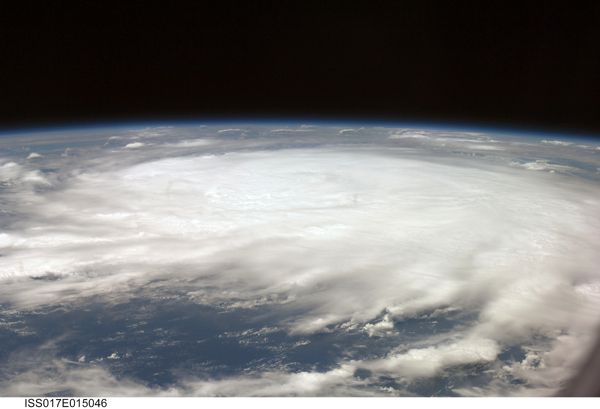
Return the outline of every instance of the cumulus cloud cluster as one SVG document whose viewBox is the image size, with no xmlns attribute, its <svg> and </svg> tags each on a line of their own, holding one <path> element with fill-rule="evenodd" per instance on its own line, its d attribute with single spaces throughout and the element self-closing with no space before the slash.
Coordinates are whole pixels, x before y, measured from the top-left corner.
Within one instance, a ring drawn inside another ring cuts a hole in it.
<svg viewBox="0 0 600 409">
<path fill-rule="evenodd" d="M 126 142 L 119 155 L 132 155 L 121 165 L 110 166 L 112 152 L 70 164 L 69 173 L 46 177 L 40 170 L 13 162 L 0 163 L 0 182 L 12 185 L 7 210 L 20 216 L 5 223 L 0 236 L 0 278 L 6 283 L 0 297 L 18 309 L 90 295 L 120 294 L 158 277 L 185 281 L 192 301 L 244 309 L 268 303 L 294 306 L 278 325 L 292 334 L 313 334 L 339 328 L 360 328 L 372 337 L 384 337 L 395 331 L 394 323 L 424 314 L 461 310 L 475 313 L 478 319 L 449 334 L 434 336 L 390 349 L 384 356 L 366 360 L 340 359 L 338 368 L 327 372 L 266 372 L 258 376 L 188 382 L 180 393 L 206 395 L 254 394 L 259 395 L 369 394 L 368 384 L 376 376 L 389 376 L 401 382 L 430 377 L 452 367 L 479 363 L 492 364 L 505 347 L 519 345 L 531 348 L 526 360 L 498 370 L 498 390 L 464 390 L 465 394 L 502 393 L 501 377 L 520 375 L 530 388 L 549 393 L 562 386 L 594 339 L 600 308 L 600 242 L 600 187 L 596 182 L 571 176 L 524 170 L 563 169 L 543 161 L 525 163 L 522 169 L 505 164 L 398 147 L 331 145 L 300 149 L 223 149 L 221 141 L 204 139 L 169 140 L 165 147 L 205 148 L 201 153 L 145 156 L 143 142 Z M 479 135 L 467 135 L 453 142 L 469 149 L 502 151 L 509 146 Z M 390 140 L 428 139 L 427 131 L 393 132 Z M 65 382 L 74 386 L 87 371 L 64 371 Z M 49 275 L 65 278 L 42 285 L 25 279 Z M 109 385 L 107 393 L 123 392 L 107 375 L 95 374 Z M 311 128 L 273 129 L 272 133 L 316 131 Z M 19 378 L 4 393 L 21 393 Z M 353 375 L 360 369 L 371 374 L 362 380 Z M 239 132 L 238 128 L 220 130 L 221 135 Z M 558 352 L 570 350 L 568 359 Z M 148 129 L 146 137 L 158 136 Z M 135 386 L 134 393 L 147 393 Z"/>
</svg>

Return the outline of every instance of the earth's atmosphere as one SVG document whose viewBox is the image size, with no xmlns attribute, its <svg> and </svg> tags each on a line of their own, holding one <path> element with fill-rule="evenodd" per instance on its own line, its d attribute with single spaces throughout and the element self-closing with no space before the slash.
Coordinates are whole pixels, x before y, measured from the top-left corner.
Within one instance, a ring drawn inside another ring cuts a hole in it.
<svg viewBox="0 0 600 409">
<path fill-rule="evenodd" d="M 398 396 L 553 395 L 568 381 L 596 339 L 600 312 L 600 142 L 568 137 L 541 137 L 508 133 L 423 130 L 389 126 L 345 127 L 330 125 L 268 124 L 187 124 L 171 126 L 116 126 L 0 135 L 0 395 L 192 395 L 366 395 Z"/>
</svg>

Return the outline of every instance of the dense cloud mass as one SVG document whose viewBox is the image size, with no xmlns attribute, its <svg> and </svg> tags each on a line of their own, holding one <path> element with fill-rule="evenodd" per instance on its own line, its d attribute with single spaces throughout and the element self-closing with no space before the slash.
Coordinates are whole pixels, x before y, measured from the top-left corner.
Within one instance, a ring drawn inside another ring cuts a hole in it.
<svg viewBox="0 0 600 409">
<path fill-rule="evenodd" d="M 117 352 L 94 362 L 66 360 L 47 345 L 32 347 L 39 362 L 17 365 L 19 350 L 2 356 L 8 370 L 0 376 L 0 395 L 27 395 L 66 391 L 77 394 L 151 395 L 410 395 L 416 382 L 482 369 L 491 374 L 484 383 L 451 386 L 453 394 L 468 395 L 554 394 L 566 383 L 596 339 L 600 313 L 600 188 L 598 147 L 587 143 L 512 136 L 386 128 L 284 127 L 195 127 L 81 131 L 80 135 L 53 133 L 6 138 L 0 163 L 0 305 L 8 317 L 55 308 L 84 310 L 90 301 L 120 305 L 143 289 L 158 299 L 176 296 L 190 303 L 217 308 L 224 313 L 269 310 L 272 328 L 308 343 L 320 334 L 361 334 L 361 342 L 381 345 L 367 355 L 352 352 L 356 344 L 347 344 L 328 367 L 291 369 L 285 365 L 252 368 L 218 377 L 192 371 L 174 375 L 175 381 L 160 386 L 112 373 L 109 363 L 120 358 Z M 434 325 L 451 320 L 460 317 L 451 327 L 406 335 L 402 324 L 418 320 Z M 33 330 L 3 318 L 0 328 L 26 338 Z M 522 356 L 507 360 L 502 357 L 516 347 Z M 275 331 L 263 326 L 261 336 Z"/>
</svg>

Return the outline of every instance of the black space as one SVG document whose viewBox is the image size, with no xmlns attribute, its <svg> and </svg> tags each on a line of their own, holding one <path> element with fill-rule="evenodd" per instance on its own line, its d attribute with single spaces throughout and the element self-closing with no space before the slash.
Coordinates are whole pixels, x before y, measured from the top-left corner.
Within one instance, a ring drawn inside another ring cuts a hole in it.
<svg viewBox="0 0 600 409">
<path fill-rule="evenodd" d="M 310 5 L 304 2 L 215 2 L 173 3 L 80 1 L 74 9 L 57 2 L 29 3 L 16 9 L 4 1 L 0 7 L 0 126 L 9 127 L 61 122 L 119 119 L 158 119 L 174 117 L 291 117 L 453 121 L 483 123 L 600 133 L 600 1 L 584 6 L 570 2 L 468 2 L 397 1 L 393 3 L 324 1 Z"/>
</svg>

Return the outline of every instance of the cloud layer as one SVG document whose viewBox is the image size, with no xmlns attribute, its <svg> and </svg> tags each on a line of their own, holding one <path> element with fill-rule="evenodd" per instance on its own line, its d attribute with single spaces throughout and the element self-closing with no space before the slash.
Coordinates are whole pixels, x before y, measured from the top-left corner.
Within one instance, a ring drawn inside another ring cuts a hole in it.
<svg viewBox="0 0 600 409">
<path fill-rule="evenodd" d="M 257 376 L 215 380 L 184 380 L 178 393 L 208 395 L 370 394 L 368 385 L 376 376 L 389 376 L 401 383 L 434 376 L 452 367 L 481 363 L 493 365 L 502 350 L 516 344 L 530 349 L 526 360 L 496 370 L 497 380 L 487 391 L 463 390 L 463 394 L 510 393 L 501 379 L 517 374 L 539 393 L 553 392 L 568 378 L 595 337 L 600 311 L 600 242 L 600 186 L 592 179 L 558 174 L 563 167 L 540 160 L 525 163 L 522 168 L 492 160 L 440 153 L 440 143 L 492 152 L 514 150 L 514 146 L 479 135 L 463 135 L 455 140 L 421 131 L 393 132 L 389 140 L 409 143 L 384 147 L 373 142 L 353 145 L 325 144 L 309 148 L 230 148 L 227 141 L 200 139 L 167 140 L 163 145 L 175 151 L 147 154 L 162 144 L 122 141 L 125 150 L 75 158 L 68 167 L 47 176 L 28 163 L 0 162 L 0 181 L 8 191 L 2 198 L 4 212 L 15 216 L 4 220 L 0 240 L 0 277 L 5 283 L 0 299 L 18 309 L 60 302 L 75 302 L 85 296 L 119 296 L 156 278 L 178 280 L 195 302 L 236 309 L 268 304 L 282 305 L 287 315 L 276 324 L 292 334 L 311 334 L 347 328 L 362 329 L 372 337 L 384 337 L 396 330 L 394 324 L 410 318 L 459 310 L 474 313 L 477 319 L 455 331 L 390 349 L 384 356 L 367 360 L 340 358 L 339 367 L 328 372 L 287 373 L 267 372 Z M 435 150 L 415 149 L 412 142 L 433 139 Z M 76 384 L 80 371 L 65 371 L 63 383 Z M 284 129 L 271 133 L 316 133 L 313 128 Z M 22 394 L 20 377 L 3 392 Z M 26 278 L 50 276 L 64 278 L 39 284 Z M 108 377 L 107 393 L 124 394 Z M 568 149 L 568 144 L 543 141 L 547 148 Z M 218 131 L 224 136 L 241 132 L 238 128 Z M 362 380 L 355 377 L 357 369 L 371 374 Z M 178 148 L 197 148 L 203 151 L 180 153 Z M 557 170 L 556 174 L 526 170 Z M 568 360 L 558 352 L 570 350 Z M 148 129 L 143 135 L 157 137 Z"/>
</svg>

